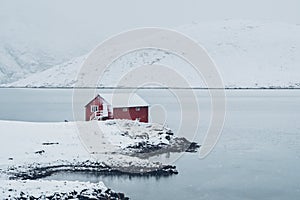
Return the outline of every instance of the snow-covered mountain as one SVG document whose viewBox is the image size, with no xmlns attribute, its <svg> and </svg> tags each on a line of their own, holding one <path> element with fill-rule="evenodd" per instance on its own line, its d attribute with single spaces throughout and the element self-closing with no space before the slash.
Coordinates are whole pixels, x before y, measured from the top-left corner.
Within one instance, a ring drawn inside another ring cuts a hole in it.
<svg viewBox="0 0 300 200">
<path fill-rule="evenodd" d="M 19 40 L 14 38 L 4 36 L 0 34 L 0 84 L 10 83 L 29 76 L 36 73 L 41 72 L 63 62 L 64 62 L 74 57 L 74 53 L 73 56 L 68 55 L 68 53 L 61 53 L 59 47 L 57 47 L 59 50 L 55 50 L 56 47 L 50 47 L 48 45 L 39 43 L 34 45 L 34 42 L 27 41 L 24 39 Z"/>
<path fill-rule="evenodd" d="M 208 52 L 217 65 L 226 87 L 300 87 L 300 25 L 285 24 L 281 23 L 231 20 L 217 22 L 195 23 L 177 28 L 177 30 L 189 36 L 201 44 Z M 145 64 L 160 64 L 170 66 L 180 73 L 193 87 L 206 87 L 187 62 L 176 56 L 167 52 L 154 50 L 141 50 L 124 55 L 109 66 L 97 86 L 115 86 L 121 77 L 129 71 Z M 56 87 L 73 86 L 76 82 L 76 76 L 86 56 L 83 56 L 53 67 L 42 72 L 37 73 L 24 79 L 20 80 L 5 86 L 10 86 L 45 87 L 49 86 Z"/>
<path fill-rule="evenodd" d="M 199 42 L 207 49 L 212 58 L 216 63 L 227 87 L 290 87 L 300 87 L 300 25 L 295 25 L 270 22 L 236 21 L 228 20 L 223 22 L 190 25 L 182 27 L 181 30 L 186 33 Z"/>
<path fill-rule="evenodd" d="M 83 42 L 76 37 L 76 35 L 70 35 L 58 29 L 49 31 L 49 25 L 42 21 L 38 24 L 33 24 L 32 20 L 26 20 L 17 16 L 9 17 L 12 14 L 2 13 L 7 11 L 1 7 L 0 27 L 0 84 L 11 83 L 20 79 L 25 78 L 35 73 L 41 72 L 54 66 L 60 64 L 83 54 L 88 51 L 88 49 L 92 48 L 91 42 L 87 39 Z"/>
<path fill-rule="evenodd" d="M 53 66 L 50 68 L 41 72 L 32 74 L 32 75 L 24 79 L 22 79 L 11 84 L 4 84 L 7 86 L 33 87 L 71 87 L 74 85 L 77 73 L 86 56 L 82 56 L 73 59 L 67 62 L 57 65 Z"/>
<path fill-rule="evenodd" d="M 19 79 L 27 76 L 33 73 L 41 71 L 51 66 L 55 63 L 54 58 L 49 57 L 46 53 L 38 50 L 34 50 L 32 51 L 26 47 L 16 47 L 13 45 L 0 42 L 0 83 L 5 83 L 18 80 Z"/>
</svg>

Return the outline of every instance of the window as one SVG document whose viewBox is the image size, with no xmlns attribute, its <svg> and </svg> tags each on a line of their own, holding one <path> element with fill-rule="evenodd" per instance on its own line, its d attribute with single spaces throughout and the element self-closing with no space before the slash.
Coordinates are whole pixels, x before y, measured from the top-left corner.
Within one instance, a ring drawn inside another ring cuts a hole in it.
<svg viewBox="0 0 300 200">
<path fill-rule="evenodd" d="M 123 112 L 127 112 L 128 110 L 128 108 L 123 108 L 123 110 L 122 108 Z"/>
<path fill-rule="evenodd" d="M 135 109 L 136 111 L 140 111 L 140 107 L 136 107 Z"/>
<path fill-rule="evenodd" d="M 98 110 L 98 105 L 91 105 L 91 112 L 97 112 Z"/>
</svg>

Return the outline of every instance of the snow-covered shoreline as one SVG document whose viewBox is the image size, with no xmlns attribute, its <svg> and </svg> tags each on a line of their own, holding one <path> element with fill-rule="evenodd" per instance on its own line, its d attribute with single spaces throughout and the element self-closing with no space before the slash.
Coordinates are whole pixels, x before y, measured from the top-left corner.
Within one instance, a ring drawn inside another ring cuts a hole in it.
<svg viewBox="0 0 300 200">
<path fill-rule="evenodd" d="M 0 142 L 0 181 L 4 184 L 1 189 L 6 196 L 9 192 L 18 191 L 18 189 L 7 189 L 8 185 L 28 185 L 22 181 L 36 180 L 45 177 L 57 172 L 68 171 L 76 172 L 81 171 L 99 173 L 109 175 L 127 174 L 133 176 L 167 176 L 178 173 L 175 166 L 166 165 L 159 162 L 154 162 L 144 158 L 167 152 L 195 151 L 199 146 L 184 139 L 175 137 L 170 129 L 158 124 L 142 123 L 136 121 L 124 120 L 111 120 L 107 121 L 73 122 L 47 123 L 28 122 L 8 121 L 0 121 L 0 128 L 2 132 L 2 139 Z M 97 136 L 93 139 L 99 140 L 94 143 L 100 145 L 101 152 L 89 152 L 84 146 L 78 134 L 77 125 L 86 126 L 87 131 Z M 23 192 L 21 193 L 25 195 L 32 195 Z M 85 185 L 89 189 L 94 187 Z M 50 184 L 57 184 L 53 182 L 47 182 Z M 15 181 L 10 183 L 9 179 Z M 81 194 L 78 190 L 76 194 Z M 97 130 L 94 129 L 96 124 Z"/>
<path fill-rule="evenodd" d="M 127 120 L 112 120 L 109 121 L 71 122 L 47 123 L 24 122 L 0 121 L 0 125 L 4 139 L 1 142 L 0 170 L 8 169 L 9 174 L 24 173 L 35 168 L 39 169 L 47 167 L 50 168 L 59 166 L 73 169 L 74 167 L 79 166 L 83 168 L 94 168 L 99 171 L 115 170 L 126 173 L 140 174 L 140 169 L 143 169 L 143 173 L 148 173 L 152 171 L 161 169 L 165 167 L 162 163 L 152 162 L 146 159 L 142 159 L 135 154 L 144 153 L 147 146 L 156 147 L 159 151 L 166 147 L 176 145 L 179 139 L 174 136 L 169 129 L 157 124 L 151 124 L 143 123 Z M 84 126 L 88 134 L 96 135 L 93 139 L 97 141 L 93 144 L 97 149 L 87 150 L 83 144 L 82 138 L 78 134 L 77 125 Z M 139 150 L 136 146 L 140 146 L 144 149 Z M 186 145 L 191 143 L 187 142 L 183 144 L 188 148 Z M 180 149 L 177 151 L 184 151 L 184 149 Z"/>
<path fill-rule="evenodd" d="M 109 189 L 105 186 L 103 182 L 95 183 L 86 182 L 70 181 L 58 181 L 36 180 L 26 180 L 21 181 L 15 180 L 0 180 L 0 197 L 3 199 L 115 199 L 122 200 L 129 199 L 122 193 L 117 193 Z"/>
</svg>

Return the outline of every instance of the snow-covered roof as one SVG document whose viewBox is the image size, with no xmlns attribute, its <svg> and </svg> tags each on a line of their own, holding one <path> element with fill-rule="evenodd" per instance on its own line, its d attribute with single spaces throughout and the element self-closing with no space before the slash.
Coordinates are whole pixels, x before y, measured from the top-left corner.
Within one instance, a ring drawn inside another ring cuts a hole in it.
<svg viewBox="0 0 300 200">
<path fill-rule="evenodd" d="M 149 106 L 149 104 L 142 98 L 138 95 L 137 94 L 121 93 L 110 94 L 106 93 L 101 93 L 103 94 L 99 94 L 108 104 L 113 105 L 111 106 L 115 108 L 120 107 L 138 107 Z"/>
</svg>

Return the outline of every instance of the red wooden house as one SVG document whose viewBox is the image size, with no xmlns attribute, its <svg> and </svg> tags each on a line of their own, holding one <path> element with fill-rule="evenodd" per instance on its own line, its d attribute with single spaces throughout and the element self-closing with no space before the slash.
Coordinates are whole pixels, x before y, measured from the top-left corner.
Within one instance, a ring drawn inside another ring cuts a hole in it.
<svg viewBox="0 0 300 200">
<path fill-rule="evenodd" d="M 135 94 L 127 94 L 121 93 L 111 94 L 107 94 L 99 94 L 93 99 L 85 106 L 85 117 L 86 121 L 93 120 L 121 119 L 137 120 L 141 122 L 148 122 L 148 118 L 149 106 L 139 95 Z"/>
</svg>

